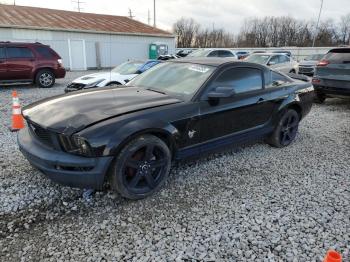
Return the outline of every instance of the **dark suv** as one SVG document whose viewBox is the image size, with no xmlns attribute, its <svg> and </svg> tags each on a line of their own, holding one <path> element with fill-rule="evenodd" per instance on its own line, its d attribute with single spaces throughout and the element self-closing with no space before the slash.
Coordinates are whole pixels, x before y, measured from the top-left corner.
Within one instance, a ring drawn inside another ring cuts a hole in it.
<svg viewBox="0 0 350 262">
<path fill-rule="evenodd" d="M 320 103 L 324 102 L 327 96 L 350 96 L 350 48 L 337 48 L 329 51 L 319 63 L 317 64 L 312 82 L 314 86 L 316 92 L 317 98 L 316 102 Z"/>
<path fill-rule="evenodd" d="M 27 83 L 36 83 L 39 87 L 48 88 L 53 86 L 56 78 L 65 78 L 66 71 L 62 63 L 61 57 L 53 50 L 49 46 L 38 43 L 22 43 L 0 42 L 0 84 Z"/>
</svg>

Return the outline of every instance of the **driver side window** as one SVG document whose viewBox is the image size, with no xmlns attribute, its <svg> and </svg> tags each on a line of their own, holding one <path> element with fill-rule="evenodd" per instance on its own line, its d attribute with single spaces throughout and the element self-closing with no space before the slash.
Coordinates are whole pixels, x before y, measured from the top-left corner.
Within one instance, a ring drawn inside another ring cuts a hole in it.
<svg viewBox="0 0 350 262">
<path fill-rule="evenodd" d="M 254 68 L 242 68 L 244 67 L 239 68 L 231 68 L 226 70 L 219 75 L 211 85 L 209 90 L 213 90 L 214 88 L 221 87 L 230 87 L 234 90 L 236 94 L 239 94 L 262 89 L 263 82 L 262 78 L 262 74 L 261 70 Z"/>
<path fill-rule="evenodd" d="M 269 63 L 273 62 L 271 63 L 276 64 L 280 63 L 279 58 L 279 56 L 276 56 L 276 55 L 272 57 L 269 61 Z"/>
</svg>

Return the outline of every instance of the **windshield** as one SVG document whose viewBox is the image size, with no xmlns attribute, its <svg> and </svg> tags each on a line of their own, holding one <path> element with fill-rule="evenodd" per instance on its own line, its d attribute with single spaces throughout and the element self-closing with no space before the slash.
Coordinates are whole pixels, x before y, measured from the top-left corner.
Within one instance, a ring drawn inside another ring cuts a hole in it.
<svg viewBox="0 0 350 262">
<path fill-rule="evenodd" d="M 269 55 L 252 55 L 248 57 L 245 61 L 253 63 L 263 64 L 265 65 L 268 61 L 270 57 Z"/>
<path fill-rule="evenodd" d="M 206 57 L 208 53 L 211 50 L 200 49 L 202 50 L 200 50 L 195 51 L 191 53 L 186 57 Z"/>
<path fill-rule="evenodd" d="M 304 59 L 307 61 L 318 61 L 322 59 L 324 55 L 325 54 L 316 54 L 308 56 Z"/>
<path fill-rule="evenodd" d="M 142 62 L 127 62 L 123 63 L 113 69 L 112 68 L 112 72 L 122 74 L 120 75 L 125 75 L 136 74 L 139 69 L 144 63 Z"/>
<path fill-rule="evenodd" d="M 165 62 L 153 67 L 144 73 L 135 78 L 126 85 L 129 86 L 133 86 L 142 87 L 146 89 L 179 97 L 183 99 L 190 99 L 212 73 L 216 67 L 189 63 L 179 63 Z"/>
</svg>

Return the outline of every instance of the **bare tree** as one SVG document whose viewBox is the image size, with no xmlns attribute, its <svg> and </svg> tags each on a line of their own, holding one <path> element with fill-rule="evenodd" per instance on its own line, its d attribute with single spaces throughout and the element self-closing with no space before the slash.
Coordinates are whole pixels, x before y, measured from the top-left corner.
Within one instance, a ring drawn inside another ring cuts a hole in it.
<svg viewBox="0 0 350 262">
<path fill-rule="evenodd" d="M 238 34 L 234 35 L 220 28 L 214 29 L 205 28 L 201 29 L 198 23 L 191 19 L 182 18 L 178 22 L 174 24 L 174 32 L 178 37 L 177 47 L 270 47 L 293 46 L 311 46 L 316 33 L 316 46 L 331 46 L 350 43 L 350 14 L 342 17 L 338 23 L 330 19 L 321 22 L 317 31 L 315 21 L 308 21 L 298 20 L 289 16 L 256 18 L 249 18 L 244 21 Z"/>
<path fill-rule="evenodd" d="M 340 18 L 339 27 L 339 35 L 341 43 L 341 44 L 346 45 L 346 44 L 350 45 L 350 13 L 346 15 L 345 15 Z"/>
<path fill-rule="evenodd" d="M 195 19 L 189 18 L 191 19 L 182 18 L 176 22 L 173 27 L 173 30 L 177 37 L 177 46 L 180 47 L 191 47 L 195 40 L 197 34 L 200 27 L 200 25 L 193 20 Z"/>
</svg>

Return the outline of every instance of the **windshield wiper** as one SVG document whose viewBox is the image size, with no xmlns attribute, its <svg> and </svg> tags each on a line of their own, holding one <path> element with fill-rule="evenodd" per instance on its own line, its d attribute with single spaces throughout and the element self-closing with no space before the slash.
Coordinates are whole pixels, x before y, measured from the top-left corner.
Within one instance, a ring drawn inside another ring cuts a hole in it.
<svg viewBox="0 0 350 262">
<path fill-rule="evenodd" d="M 150 88 L 146 88 L 146 90 L 147 90 L 159 93 L 166 95 L 166 93 L 162 91 Z"/>
</svg>

